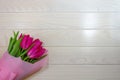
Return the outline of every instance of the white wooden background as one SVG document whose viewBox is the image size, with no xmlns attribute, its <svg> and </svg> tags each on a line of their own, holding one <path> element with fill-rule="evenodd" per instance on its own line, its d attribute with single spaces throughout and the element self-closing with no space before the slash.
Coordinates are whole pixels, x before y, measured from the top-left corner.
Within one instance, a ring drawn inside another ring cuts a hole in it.
<svg viewBox="0 0 120 80">
<path fill-rule="evenodd" d="M 9 36 L 12 35 L 13 30 L 17 31 L 18 30 L 22 32 L 31 34 L 35 37 L 40 39 L 45 42 L 44 46 L 49 50 L 49 65 L 45 70 L 41 71 L 26 79 L 24 80 L 120 80 L 120 1 L 118 0 L 0 0 L 0 57 L 4 51 L 6 51 L 8 43 Z"/>
</svg>

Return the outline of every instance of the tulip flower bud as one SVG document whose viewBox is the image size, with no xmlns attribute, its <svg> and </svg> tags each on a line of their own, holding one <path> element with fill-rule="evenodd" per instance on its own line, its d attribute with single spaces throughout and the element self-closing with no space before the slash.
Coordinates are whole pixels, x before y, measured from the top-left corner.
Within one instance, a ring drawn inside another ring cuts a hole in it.
<svg viewBox="0 0 120 80">
<path fill-rule="evenodd" d="M 24 35 L 20 45 L 22 49 L 26 50 L 27 49 L 29 48 L 33 41 L 33 38 L 28 35 Z M 20 38 L 22 35 L 21 33 L 21 35 Z"/>
</svg>

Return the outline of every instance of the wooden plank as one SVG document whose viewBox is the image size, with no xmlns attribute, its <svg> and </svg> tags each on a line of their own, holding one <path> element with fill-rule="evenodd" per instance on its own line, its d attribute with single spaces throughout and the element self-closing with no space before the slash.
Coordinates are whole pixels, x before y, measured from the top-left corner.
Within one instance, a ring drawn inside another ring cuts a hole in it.
<svg viewBox="0 0 120 80">
<path fill-rule="evenodd" d="M 39 29 L 32 30 L 24 29 L 19 31 L 21 31 L 21 32 L 30 34 L 36 38 L 40 38 L 44 43 L 45 46 L 67 46 L 65 47 L 70 46 L 75 46 L 82 47 L 84 46 L 85 47 L 87 46 L 92 47 L 90 46 L 95 47 L 102 46 L 105 47 L 113 47 L 111 46 L 119 47 L 120 45 L 120 30 L 37 30 Z M 0 34 L 4 34 L 0 36 L 0 46 L 7 46 L 9 41 L 9 37 L 13 35 L 12 31 L 14 30 L 10 29 L 12 30 L 8 29 L 6 30 L 0 30 Z"/>
<path fill-rule="evenodd" d="M 49 63 L 51 64 L 55 64 L 56 66 L 56 64 L 60 65 L 60 64 L 64 65 L 62 64 L 67 65 L 65 64 L 70 65 L 75 65 L 73 64 L 77 65 L 79 64 L 82 65 L 90 64 L 97 65 L 103 64 L 104 65 L 108 64 L 110 65 L 114 64 L 115 65 L 120 64 L 120 47 L 47 47 L 49 51 Z"/>
<path fill-rule="evenodd" d="M 120 63 L 120 47 L 45 47 L 48 49 L 49 59 L 49 64 L 60 65 L 89 65 L 87 64 L 92 65 L 119 65 Z M 7 49 L 7 47 L 0 47 L 0 56 L 4 55 L 3 54 Z"/>
<path fill-rule="evenodd" d="M 15 1 L 17 0 L 12 0 L 12 2 L 8 0 L 0 0 L 0 12 L 47 12 L 45 11 L 49 12 L 50 10 L 51 5 L 52 7 L 52 2 L 54 1 L 46 0 L 42 1 L 44 0 L 33 0 L 35 1 L 31 0 L 28 1 L 28 0 L 23 1 L 25 0 L 21 0 Z"/>
<path fill-rule="evenodd" d="M 8 0 L 0 0 L 0 12 L 76 12 L 80 11 L 85 12 L 92 12 L 90 11 L 95 12 L 117 12 L 118 10 L 118 13 L 120 9 L 119 4 L 120 6 L 120 1 L 118 0 L 103 0 L 105 1 L 97 0 L 43 0 L 45 1 L 41 0 L 28 0 L 30 1 L 26 0 L 12 0 L 12 2 Z"/>
<path fill-rule="evenodd" d="M 52 11 L 63 12 L 92 12 L 90 11 L 97 12 L 117 12 L 118 10 L 118 13 L 120 9 L 119 6 L 120 4 L 118 0 L 113 0 L 115 1 L 111 0 L 107 0 L 103 1 L 99 0 L 90 0 L 92 1 L 88 0 L 55 0 L 54 4 L 55 4 L 54 8 L 52 8 Z"/>
<path fill-rule="evenodd" d="M 25 80 L 40 80 L 38 79 L 43 80 L 120 80 L 120 65 L 48 65 L 50 66 L 46 69 L 41 71 Z"/>
<path fill-rule="evenodd" d="M 61 29 L 62 30 L 66 29 L 73 30 L 73 29 L 76 30 L 80 29 L 81 30 L 102 30 L 100 29 L 105 30 L 113 30 L 113 29 L 115 30 L 120 29 L 119 24 L 120 26 L 120 13 L 0 13 L 0 29 L 42 29 L 57 30 Z"/>
</svg>

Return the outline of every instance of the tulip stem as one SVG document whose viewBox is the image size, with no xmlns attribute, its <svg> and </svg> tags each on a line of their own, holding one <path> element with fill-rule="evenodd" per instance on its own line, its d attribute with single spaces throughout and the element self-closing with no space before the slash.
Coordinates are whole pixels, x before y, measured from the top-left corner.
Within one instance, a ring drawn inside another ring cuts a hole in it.
<svg viewBox="0 0 120 80">
<path fill-rule="evenodd" d="M 34 61 L 32 60 L 31 58 L 30 62 Z"/>
<path fill-rule="evenodd" d="M 25 62 L 28 58 L 29 59 L 28 55 L 27 58 L 26 56 L 24 60 Z"/>
<path fill-rule="evenodd" d="M 24 49 L 22 49 L 21 51 L 23 54 L 24 50 Z"/>
</svg>

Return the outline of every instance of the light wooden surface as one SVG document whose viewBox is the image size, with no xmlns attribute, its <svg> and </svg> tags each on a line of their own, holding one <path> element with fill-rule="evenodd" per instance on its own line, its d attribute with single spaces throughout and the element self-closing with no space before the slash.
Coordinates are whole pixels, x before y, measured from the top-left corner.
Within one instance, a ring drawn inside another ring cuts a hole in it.
<svg viewBox="0 0 120 80">
<path fill-rule="evenodd" d="M 19 12 L 21 13 L 0 13 L 0 26 L 3 26 L 2 28 L 0 27 L 0 29 L 36 29 L 59 30 L 59 29 L 62 30 L 66 29 L 69 30 L 77 30 L 75 29 L 84 30 L 115 30 L 120 29 L 119 24 L 120 26 L 120 13 L 113 12 L 109 13 L 111 12 L 102 12 L 98 13 L 92 12 L 56 12 L 52 13 L 48 12 L 42 13 L 43 12 L 35 13 L 36 12 L 32 13 L 25 13 Z"/>
<path fill-rule="evenodd" d="M 120 1 L 118 0 L 10 0 L 0 0 L 0 52 L 1 50 L 0 55 L 1 57 L 5 50 L 6 51 L 8 43 L 8 40 L 13 30 L 18 31 L 18 30 L 24 33 L 26 33 L 30 34 L 36 38 L 40 38 L 44 43 L 45 41 L 44 46 L 48 49 L 49 57 L 49 66 L 45 68 L 41 71 L 33 75 L 26 79 L 24 80 L 120 80 L 120 25 Z"/>
<path fill-rule="evenodd" d="M 30 1 L 26 0 L 12 0 L 11 2 L 8 0 L 1 0 L 0 3 L 1 3 L 0 7 L 1 11 L 0 12 L 90 12 L 88 11 L 97 12 L 119 12 L 120 9 L 119 4 L 120 6 L 119 0 L 113 0 L 115 1 L 111 0 L 43 0 L 45 1 L 41 0 L 28 0 Z"/>
</svg>

